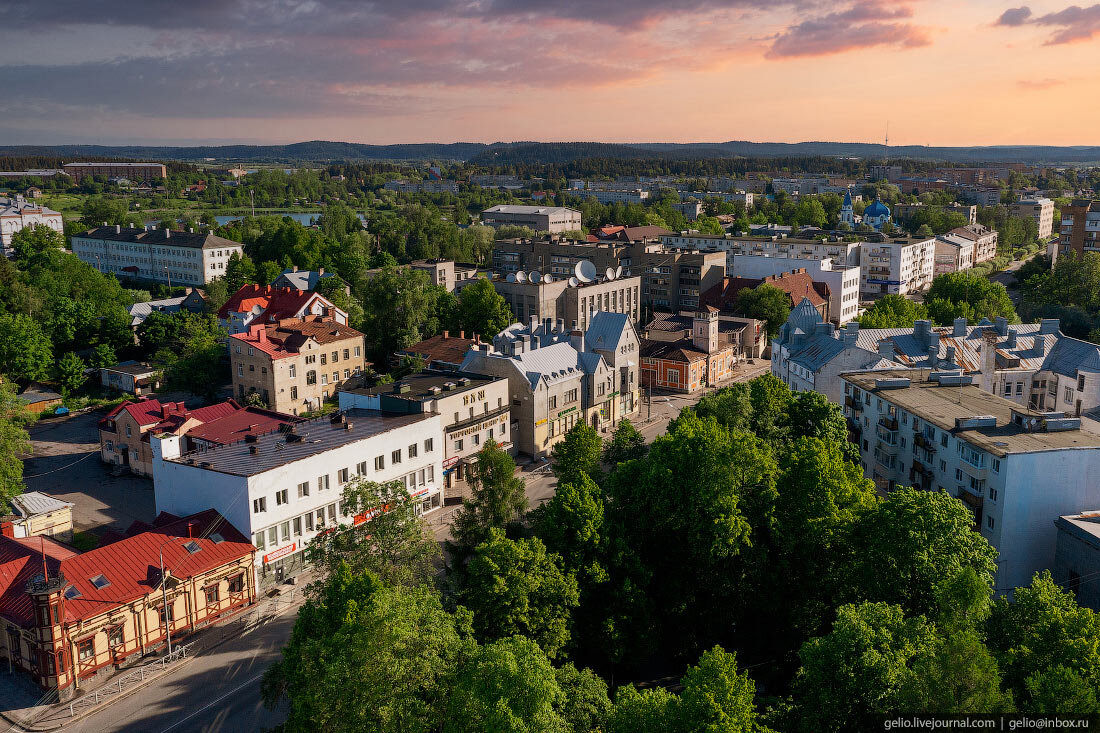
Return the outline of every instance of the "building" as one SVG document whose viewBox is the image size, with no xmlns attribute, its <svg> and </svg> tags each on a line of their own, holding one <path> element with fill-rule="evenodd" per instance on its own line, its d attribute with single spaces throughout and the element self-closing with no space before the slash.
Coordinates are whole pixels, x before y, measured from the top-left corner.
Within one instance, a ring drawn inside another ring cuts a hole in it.
<svg viewBox="0 0 1100 733">
<path fill-rule="evenodd" d="M 973 255 L 972 264 L 977 265 L 995 258 L 997 253 L 998 241 L 999 236 L 997 231 L 980 224 L 971 224 L 950 230 L 947 235 L 967 240 L 972 243 Z"/>
<path fill-rule="evenodd" d="M 658 240 L 660 236 L 671 234 L 672 232 L 662 227 L 656 226 L 640 226 L 636 227 L 618 226 L 603 226 L 595 230 L 594 235 L 601 241 L 641 242 L 654 241 Z"/>
<path fill-rule="evenodd" d="M 910 237 L 885 239 L 875 242 L 866 242 L 861 253 L 861 293 L 867 298 L 885 294 L 906 295 L 924 290 L 930 286 L 934 276 L 935 254 L 935 238 Z"/>
<path fill-rule="evenodd" d="M 442 333 L 419 342 L 395 354 L 397 361 L 405 357 L 420 359 L 427 368 L 455 371 L 460 368 L 467 352 L 472 348 L 476 348 L 480 343 L 480 336 L 474 334 L 472 338 L 466 338 L 464 331 L 460 331 L 457 337 L 445 329 Z"/>
<path fill-rule="evenodd" d="M 1044 239 L 1052 235 L 1053 229 L 1054 203 L 1051 199 L 1042 197 L 1021 197 L 1020 200 L 1010 205 L 1009 209 L 1012 216 L 1033 219 L 1036 224 L 1039 238 Z"/>
<path fill-rule="evenodd" d="M 589 198 L 595 198 L 599 203 L 603 204 L 622 203 L 626 204 L 631 203 L 642 204 L 649 199 L 650 191 L 639 188 L 628 190 L 587 190 L 584 195 Z"/>
<path fill-rule="evenodd" d="M 282 426 L 299 422 L 295 417 L 253 407 L 242 407 L 232 400 L 200 408 L 188 409 L 183 402 L 161 402 L 154 399 L 143 399 L 135 402 L 127 401 L 116 407 L 98 422 L 101 461 L 108 465 L 124 467 L 138 476 L 152 476 L 152 458 L 149 438 L 151 434 L 167 433 L 187 437 L 186 444 L 189 449 L 193 449 L 243 440 L 247 435 L 273 431 Z"/>
<path fill-rule="evenodd" d="M 139 396 L 155 392 L 160 386 L 161 373 L 160 369 L 144 362 L 138 362 L 134 360 L 126 360 L 112 367 L 100 367 L 100 381 L 103 386 L 123 392 Z"/>
<path fill-rule="evenodd" d="M 593 282 L 572 284 L 571 280 L 552 276 L 540 276 L 536 283 L 528 276 L 521 282 L 513 277 L 495 277 L 492 282 L 496 292 L 504 298 L 518 322 L 528 322 L 533 318 L 540 322 L 548 318 L 555 321 L 559 319 L 586 331 L 592 313 L 596 311 L 623 313 L 629 316 L 632 323 L 637 323 L 641 317 L 641 278 L 637 276 L 612 278 L 602 277 Z"/>
<path fill-rule="evenodd" d="M 1060 516 L 1055 522 L 1057 533 L 1052 577 L 1055 582 L 1075 595 L 1079 604 L 1100 612 L 1100 585 L 1092 581 L 1100 575 L 1100 509 L 1070 515 Z"/>
<path fill-rule="evenodd" d="M 1070 205 L 1061 208 L 1061 218 L 1058 243 L 1058 253 L 1063 254 L 1073 251 L 1080 257 L 1087 252 L 1100 252 L 1100 200 L 1074 199 Z"/>
<path fill-rule="evenodd" d="M 63 404 L 63 396 L 51 389 L 39 383 L 31 383 L 23 392 L 19 393 L 19 399 L 26 404 L 28 411 L 35 414 L 40 414 L 55 409 Z"/>
<path fill-rule="evenodd" d="M 968 375 L 910 369 L 846 373 L 842 377 L 847 402 L 844 410 L 860 452 L 865 474 L 883 492 L 904 484 L 931 491 L 945 491 L 963 501 L 974 513 L 975 527 L 998 551 L 995 591 L 1003 594 L 1030 583 L 1034 573 L 1054 567 L 1057 538 L 1055 519 L 1100 502 L 1100 491 L 1094 479 L 1100 469 L 1100 435 L 1082 430 L 1080 418 L 1068 418 L 1059 412 L 1035 412 L 981 390 Z"/>
<path fill-rule="evenodd" d="M 277 412 L 296 414 L 320 409 L 322 403 L 334 397 L 339 385 L 354 375 L 362 373 L 370 365 L 365 359 L 365 344 L 363 334 L 330 318 L 312 315 L 299 318 L 285 318 L 274 324 L 253 324 L 247 333 L 232 334 L 229 338 L 229 352 L 234 394 L 241 398 L 253 393 L 258 394 L 266 405 Z"/>
<path fill-rule="evenodd" d="M 822 282 L 816 282 L 810 277 L 805 268 L 798 268 L 788 272 L 782 272 L 778 275 L 768 275 L 761 278 L 727 277 L 722 283 L 707 291 L 703 297 L 704 304 L 718 308 L 721 312 L 736 313 L 736 300 L 744 289 L 755 289 L 765 284 L 778 288 L 787 294 L 791 308 L 795 307 L 799 302 L 805 299 L 809 300 L 817 310 L 821 319 L 827 321 L 831 317 L 829 308 L 831 295 L 828 285 Z"/>
<path fill-rule="evenodd" d="M 57 537 L 62 541 L 71 543 L 73 534 L 72 509 L 75 505 L 41 492 L 27 492 L 10 498 L 13 515 L 0 518 L 1 534 L 8 537 L 21 538 L 38 536 Z"/>
<path fill-rule="evenodd" d="M 155 226 L 140 228 L 115 226 L 97 227 L 71 237 L 71 249 L 77 257 L 101 272 L 113 274 L 121 278 L 132 278 L 173 285 L 202 286 L 214 279 L 225 275 L 225 269 L 231 255 L 243 253 L 241 244 L 206 232 L 187 232 L 159 229 Z"/>
<path fill-rule="evenodd" d="M 814 290 L 819 294 L 823 291 L 815 286 L 822 282 L 827 288 L 829 302 L 828 307 L 829 319 L 840 326 L 859 316 L 859 300 L 861 273 L 859 266 L 835 264 L 830 258 L 816 259 L 796 258 L 754 254 L 746 255 L 728 252 L 726 269 L 729 276 L 743 278 L 761 278 L 780 275 L 800 269 L 805 271 L 815 284 Z"/>
<path fill-rule="evenodd" d="M 4 633 L 0 635 L 0 653 L 11 667 L 29 674 L 37 685 L 66 701 L 97 677 L 142 660 L 148 654 L 169 642 L 176 645 L 192 632 L 225 619 L 256 601 L 252 545 L 214 510 L 208 510 L 181 518 L 162 515 L 153 526 L 135 523 L 128 536 L 81 554 L 50 539 L 0 537 L 0 615 L 4 620 Z"/>
<path fill-rule="evenodd" d="M 316 271 L 300 270 L 296 265 L 291 268 L 284 269 L 279 276 L 271 283 L 271 287 L 278 289 L 289 289 L 307 291 L 315 291 L 321 281 L 339 277 L 334 273 L 325 271 L 324 267 Z M 350 295 L 350 287 L 345 281 L 342 288 L 345 293 Z"/>
<path fill-rule="evenodd" d="M 385 190 L 407 193 L 458 193 L 458 185 L 456 181 L 450 180 L 432 180 L 418 181 L 395 180 L 386 182 L 383 186 Z"/>
<path fill-rule="evenodd" d="M 462 366 L 463 371 L 506 377 L 510 386 L 512 418 L 517 427 L 511 438 L 519 452 L 538 458 L 545 458 L 573 425 L 581 420 L 603 432 L 638 410 L 638 338 L 630 319 L 624 314 L 599 312 L 592 318 L 587 331 L 567 330 L 562 320 L 514 324 L 493 338 L 493 344 L 483 344 L 467 353 Z"/>
<path fill-rule="evenodd" d="M 863 211 L 861 223 L 872 228 L 876 231 L 882 231 L 884 224 L 892 222 L 891 211 L 878 197 L 869 205 Z"/>
<path fill-rule="evenodd" d="M 168 314 L 174 314 L 183 311 L 194 313 L 200 313 L 204 312 L 207 300 L 204 292 L 200 289 L 187 287 L 185 291 L 185 295 L 171 298 L 148 301 L 134 304 L 129 307 L 128 311 L 131 317 L 131 328 L 136 330 L 149 316 L 153 312 L 160 312 Z"/>
<path fill-rule="evenodd" d="M 935 253 L 934 276 L 962 271 L 971 268 L 974 264 L 974 240 L 949 232 L 936 238 L 935 247 Z"/>
<path fill-rule="evenodd" d="M 845 241 L 837 235 L 815 239 L 792 237 L 785 235 L 761 236 L 705 235 L 694 232 L 683 232 L 661 237 L 661 243 L 667 247 L 677 248 L 682 247 L 720 251 L 728 255 L 761 255 L 799 259 L 829 259 L 837 265 L 850 266 L 860 266 L 862 241 Z"/>
<path fill-rule="evenodd" d="M 232 295 L 218 311 L 219 322 L 232 334 L 246 333 L 255 325 L 278 323 L 283 320 L 313 316 L 330 319 L 341 325 L 348 325 L 348 314 L 321 294 L 302 289 L 248 284 Z"/>
<path fill-rule="evenodd" d="M 84 177 L 97 176 L 108 178 L 120 177 L 135 181 L 151 182 L 157 179 L 164 179 L 167 175 L 166 167 L 163 163 L 143 162 L 75 162 L 62 165 L 64 173 L 71 177 L 75 183 L 80 183 Z"/>
<path fill-rule="evenodd" d="M 687 221 L 694 221 L 700 217 L 703 213 L 703 205 L 700 201 L 692 199 L 687 201 L 672 204 L 671 208 L 676 211 L 680 212 L 684 216 Z"/>
<path fill-rule="evenodd" d="M 974 185 L 965 185 L 957 187 L 957 195 L 961 201 L 978 205 L 984 207 L 995 206 L 999 204 L 1001 200 L 1001 189 L 994 187 L 986 187 Z"/>
<path fill-rule="evenodd" d="M 897 165 L 876 164 L 870 166 L 869 177 L 871 181 L 882 180 L 896 180 L 903 175 L 902 167 Z"/>
<path fill-rule="evenodd" d="M 444 288 L 450 292 L 455 292 L 461 289 L 462 285 L 474 280 L 479 276 L 477 265 L 466 263 L 457 263 L 452 260 L 434 259 L 430 260 L 415 260 L 410 265 L 411 269 L 425 271 L 429 276 L 433 284 Z"/>
<path fill-rule="evenodd" d="M 498 205 L 481 212 L 481 223 L 497 228 L 504 226 L 525 226 L 537 232 L 557 233 L 582 230 L 582 216 L 580 211 L 564 207 L 530 206 L 514 205 Z"/>
<path fill-rule="evenodd" d="M 927 208 L 942 210 L 946 213 L 957 213 L 966 218 L 966 224 L 975 224 L 977 220 L 977 206 L 972 204 L 968 205 L 956 203 L 944 206 L 927 207 L 922 201 L 914 203 L 896 203 L 893 211 L 896 221 L 906 221 L 918 212 Z"/>
<path fill-rule="evenodd" d="M 715 387 L 733 376 L 736 366 L 745 356 L 744 343 L 751 328 L 751 319 L 737 319 L 719 316 L 719 310 L 711 306 L 704 306 L 695 311 L 686 311 L 677 315 L 660 313 L 646 327 L 640 349 L 639 379 L 642 387 L 656 388 L 675 392 L 692 393 L 706 387 Z"/>
<path fill-rule="evenodd" d="M 17 195 L 13 198 L 0 197 L 0 251 L 6 251 L 11 245 L 13 236 L 24 228 L 39 225 L 45 226 L 59 233 L 64 233 L 64 224 L 62 214 L 39 204 L 32 203 L 21 195 Z"/>
<path fill-rule="evenodd" d="M 491 376 L 460 371 L 426 370 L 391 383 L 368 387 L 363 377 L 353 378 L 339 391 L 340 409 L 362 408 L 397 414 L 439 414 L 443 436 L 442 475 L 445 489 L 449 489 L 465 479 L 466 468 L 489 440 L 495 441 L 503 450 L 515 453 L 512 438 L 515 428 L 510 417 L 511 401 L 508 380 L 501 376 Z"/>
<path fill-rule="evenodd" d="M 439 415 L 426 413 L 391 415 L 372 410 L 351 409 L 299 423 L 286 430 L 259 435 L 244 441 L 185 453 L 182 438 L 172 435 L 152 437 L 154 486 L 157 512 L 187 513 L 196 507 L 213 507 L 256 546 L 255 567 L 259 588 L 266 588 L 300 572 L 306 563 L 306 548 L 313 538 L 339 523 L 361 523 L 366 516 L 349 517 L 342 512 L 342 487 L 356 476 L 380 483 L 399 480 L 421 503 L 417 513 L 433 511 L 442 506 L 442 434 Z"/>
</svg>

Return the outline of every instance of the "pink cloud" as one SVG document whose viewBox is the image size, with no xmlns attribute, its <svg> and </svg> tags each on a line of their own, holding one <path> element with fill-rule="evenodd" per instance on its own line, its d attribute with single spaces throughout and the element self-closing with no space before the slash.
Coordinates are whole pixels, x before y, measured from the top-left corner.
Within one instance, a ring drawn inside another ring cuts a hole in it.
<svg viewBox="0 0 1100 733">
<path fill-rule="evenodd" d="M 875 46 L 897 46 L 903 48 L 911 48 L 929 45 L 931 40 L 927 29 L 908 22 L 912 15 L 912 9 L 905 6 L 890 8 L 875 4 L 860 2 L 843 11 L 809 18 L 787 28 L 776 36 L 765 56 L 772 58 L 780 58 L 829 55 Z"/>
<path fill-rule="evenodd" d="M 1033 18 L 1030 8 L 1026 6 L 1006 10 L 999 18 L 995 25 L 1010 26 L 1019 26 L 1027 24 L 1058 28 L 1047 40 L 1045 45 L 1057 45 L 1091 40 L 1100 34 L 1100 3 L 1088 7 L 1070 6 L 1062 10 Z"/>
</svg>

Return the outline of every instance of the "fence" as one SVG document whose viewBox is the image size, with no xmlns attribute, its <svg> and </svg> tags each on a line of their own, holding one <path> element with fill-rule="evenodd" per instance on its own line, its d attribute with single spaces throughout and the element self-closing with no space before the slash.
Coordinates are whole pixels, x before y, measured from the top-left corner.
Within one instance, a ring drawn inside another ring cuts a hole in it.
<svg viewBox="0 0 1100 733">
<path fill-rule="evenodd" d="M 122 693 L 128 685 L 143 682 L 146 677 L 158 674 L 171 664 L 184 658 L 194 653 L 194 644 L 190 643 L 175 647 L 172 652 L 167 654 L 153 662 L 133 669 L 119 676 L 109 684 L 92 691 L 88 694 L 69 703 L 69 718 L 74 717 L 78 709 L 96 706 Z"/>
</svg>

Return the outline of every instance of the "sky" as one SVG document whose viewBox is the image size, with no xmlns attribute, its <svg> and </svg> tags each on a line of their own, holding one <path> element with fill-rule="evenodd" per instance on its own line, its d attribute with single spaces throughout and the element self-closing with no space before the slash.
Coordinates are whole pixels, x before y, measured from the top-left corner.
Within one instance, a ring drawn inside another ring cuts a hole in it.
<svg viewBox="0 0 1100 733">
<path fill-rule="evenodd" d="M 608 142 L 797 141 L 812 140 L 882 142 L 888 130 L 890 145 L 1100 145 L 1100 5 L 1068 6 L 1061 0 L 1023 5 L 985 0 L 678 0 L 390 0 L 378 2 L 347 0 L 52 0 L 48 3 L 0 2 L 0 144 L 130 144 L 285 143 L 316 139 L 371 143 L 599 140 Z"/>
</svg>

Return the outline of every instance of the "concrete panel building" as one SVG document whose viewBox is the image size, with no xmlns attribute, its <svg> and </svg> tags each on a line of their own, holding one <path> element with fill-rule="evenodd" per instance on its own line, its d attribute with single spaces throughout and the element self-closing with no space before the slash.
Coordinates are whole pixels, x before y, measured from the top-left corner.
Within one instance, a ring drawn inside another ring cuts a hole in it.
<svg viewBox="0 0 1100 733">
<path fill-rule="evenodd" d="M 934 276 L 935 254 L 935 238 L 892 238 L 881 241 L 865 243 L 861 255 L 861 294 L 866 298 L 889 294 L 907 295 L 925 290 L 930 286 Z"/>
<path fill-rule="evenodd" d="M 1056 521 L 1057 536 L 1052 577 L 1055 582 L 1075 595 L 1079 604 L 1100 612 L 1100 583 L 1093 582 L 1100 574 L 1100 510 L 1092 510 L 1071 515 L 1061 516 Z"/>
<path fill-rule="evenodd" d="M 230 255 L 243 253 L 242 244 L 205 232 L 185 232 L 160 229 L 154 226 L 141 228 L 115 226 L 97 227 L 71 237 L 71 250 L 80 259 L 103 273 L 173 285 L 202 286 L 216 278 L 224 276 Z"/>
<path fill-rule="evenodd" d="M 1033 198 L 1022 198 L 1018 202 L 1011 204 L 1009 208 L 1012 216 L 1032 219 L 1036 222 L 1039 238 L 1044 238 L 1050 237 L 1053 231 L 1054 203 L 1051 199 L 1043 197 Z"/>
<path fill-rule="evenodd" d="M 75 162 L 63 164 L 63 171 L 78 184 L 86 176 L 98 176 L 106 178 L 123 178 L 133 181 L 150 182 L 154 180 L 166 178 L 167 173 L 165 164 L 152 162 Z"/>
<path fill-rule="evenodd" d="M 523 226 L 531 228 L 536 232 L 545 232 L 556 233 L 581 230 L 582 215 L 580 211 L 565 207 L 527 206 L 519 205 L 498 205 L 481 212 L 481 223 L 497 228 L 504 226 Z"/>
</svg>

